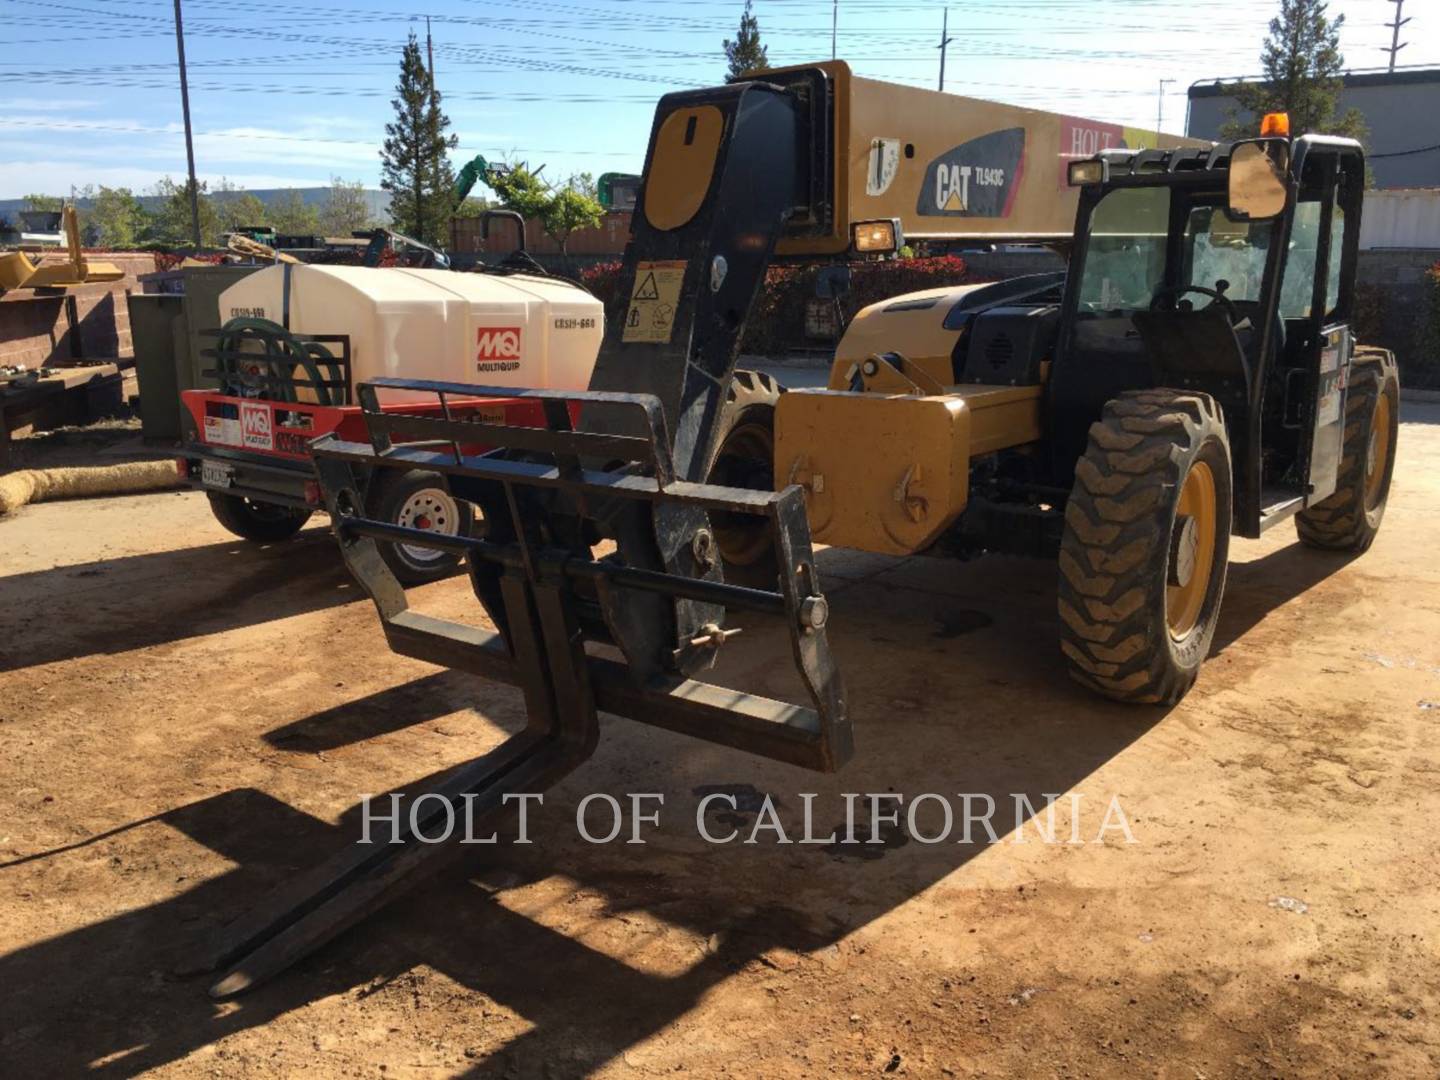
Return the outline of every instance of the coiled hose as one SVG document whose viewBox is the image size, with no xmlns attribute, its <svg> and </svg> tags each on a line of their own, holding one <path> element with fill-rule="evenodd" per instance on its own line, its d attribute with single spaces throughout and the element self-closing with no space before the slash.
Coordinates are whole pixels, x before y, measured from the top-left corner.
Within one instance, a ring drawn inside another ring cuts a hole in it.
<svg viewBox="0 0 1440 1080">
<path fill-rule="evenodd" d="M 314 403 L 326 406 L 338 406 L 346 404 L 344 387 L 323 385 L 326 381 L 340 381 L 343 377 L 341 367 L 332 354 L 318 342 L 302 340 L 282 326 L 267 319 L 252 317 L 237 317 L 226 322 L 220 331 L 216 353 L 220 360 L 220 374 L 228 392 L 241 397 L 246 384 L 238 366 L 252 363 L 265 366 L 274 381 L 265 386 L 267 399 L 293 404 L 300 400 L 293 379 L 294 368 L 303 368 L 316 399 Z"/>
</svg>

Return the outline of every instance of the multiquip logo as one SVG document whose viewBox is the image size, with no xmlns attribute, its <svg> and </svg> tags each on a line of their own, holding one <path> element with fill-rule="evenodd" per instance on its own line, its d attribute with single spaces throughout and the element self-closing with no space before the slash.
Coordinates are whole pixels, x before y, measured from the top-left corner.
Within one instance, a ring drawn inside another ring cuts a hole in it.
<svg viewBox="0 0 1440 1080">
<path fill-rule="evenodd" d="M 477 370 L 483 372 L 518 370 L 521 355 L 521 327 L 482 327 L 477 330 Z"/>
<path fill-rule="evenodd" d="M 260 449 L 273 449 L 273 439 L 270 407 L 262 405 L 241 404 L 241 418 L 242 438 L 244 446 Z"/>
</svg>

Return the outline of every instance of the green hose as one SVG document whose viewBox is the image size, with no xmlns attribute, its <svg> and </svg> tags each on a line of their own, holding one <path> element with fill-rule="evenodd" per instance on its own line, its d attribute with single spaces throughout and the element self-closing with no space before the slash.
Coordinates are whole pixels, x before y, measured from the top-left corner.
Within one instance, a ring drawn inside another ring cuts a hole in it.
<svg viewBox="0 0 1440 1080">
<path fill-rule="evenodd" d="M 319 404 L 327 406 L 345 405 L 345 387 L 321 385 L 326 380 L 338 380 L 343 377 L 341 368 L 331 353 L 318 342 L 303 340 L 280 325 L 264 318 L 238 317 L 230 320 L 221 328 L 216 353 L 220 359 L 222 376 L 232 375 L 229 366 L 252 362 L 266 364 L 271 375 L 280 381 L 266 388 L 267 398 L 287 403 L 297 403 L 299 399 L 293 382 L 280 376 L 280 372 L 290 373 L 298 366 L 304 369 Z M 243 349 L 247 343 L 257 343 L 263 347 L 260 351 Z"/>
</svg>

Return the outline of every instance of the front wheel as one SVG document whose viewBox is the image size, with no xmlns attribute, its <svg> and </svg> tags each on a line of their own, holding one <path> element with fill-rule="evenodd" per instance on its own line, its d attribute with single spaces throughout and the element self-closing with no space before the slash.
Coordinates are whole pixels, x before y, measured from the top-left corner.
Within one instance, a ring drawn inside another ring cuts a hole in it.
<svg viewBox="0 0 1440 1080">
<path fill-rule="evenodd" d="M 1087 450 L 1076 466 L 1059 559 L 1060 644 L 1076 681 L 1122 702 L 1170 703 L 1180 700 L 1193 684 L 1213 639 L 1226 577 L 1232 510 L 1231 462 L 1227 433 L 1217 405 L 1208 395 L 1169 389 L 1127 392 L 1107 403 L 1102 419 L 1091 426 Z"/>
<path fill-rule="evenodd" d="M 762 372 L 738 369 L 734 374 L 720 420 L 715 453 L 707 473 L 707 484 L 764 491 L 775 491 L 774 475 L 775 407 L 784 389 L 774 378 Z M 766 518 L 757 515 L 713 510 L 709 517 L 723 565 L 724 580 L 728 583 L 773 590 L 777 587 L 779 565 Z"/>
<path fill-rule="evenodd" d="M 381 521 L 418 530 L 465 536 L 472 534 L 473 512 L 470 504 L 451 495 L 441 474 L 425 470 L 400 471 L 386 469 L 379 472 L 370 499 L 372 516 Z M 381 556 L 402 585 L 413 586 L 439 580 L 453 574 L 461 559 L 461 555 L 419 545 L 379 541 L 378 546 Z"/>
<path fill-rule="evenodd" d="M 253 542 L 276 542 L 287 539 L 296 534 L 310 518 L 311 511 L 249 499 L 244 497 L 211 491 L 207 493 L 213 515 L 222 526 L 235 535 Z"/>
</svg>

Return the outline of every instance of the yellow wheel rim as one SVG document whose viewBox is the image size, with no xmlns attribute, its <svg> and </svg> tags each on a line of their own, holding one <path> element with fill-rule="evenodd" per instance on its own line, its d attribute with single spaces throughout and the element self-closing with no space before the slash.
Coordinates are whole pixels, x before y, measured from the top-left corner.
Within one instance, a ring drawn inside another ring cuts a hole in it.
<svg viewBox="0 0 1440 1080">
<path fill-rule="evenodd" d="M 1391 404 L 1388 395 L 1382 392 L 1379 396 L 1374 414 L 1367 453 L 1365 483 L 1365 508 L 1367 512 L 1375 510 L 1381 499 L 1390 451 Z"/>
<path fill-rule="evenodd" d="M 1208 464 L 1198 461 L 1193 463 L 1184 480 L 1172 529 L 1169 563 L 1167 569 L 1166 618 L 1171 637 L 1178 641 L 1190 633 L 1198 622 L 1208 590 L 1213 568 L 1216 543 L 1217 503 L 1215 477 Z"/>
</svg>

